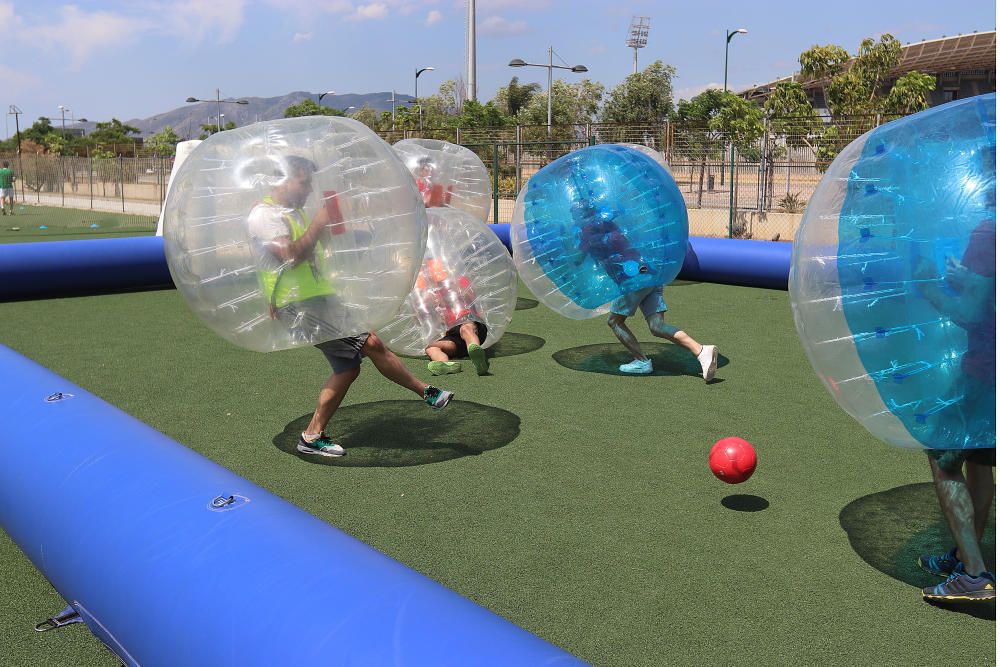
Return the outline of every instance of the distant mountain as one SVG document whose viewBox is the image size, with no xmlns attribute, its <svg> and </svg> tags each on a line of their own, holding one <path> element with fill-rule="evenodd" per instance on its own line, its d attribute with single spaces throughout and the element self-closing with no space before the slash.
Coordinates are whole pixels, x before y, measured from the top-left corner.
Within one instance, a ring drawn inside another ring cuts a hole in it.
<svg viewBox="0 0 1000 667">
<path fill-rule="evenodd" d="M 246 97 L 249 103 L 245 105 L 226 103 L 225 99 L 220 106 L 215 101 L 190 103 L 148 118 L 123 121 L 139 129 L 145 138 L 171 125 L 182 138 L 197 138 L 201 133 L 201 124 L 217 123 L 220 109 L 223 116 L 223 124 L 233 120 L 240 127 L 259 121 L 283 118 L 285 109 L 306 99 L 318 100 L 319 93 L 296 91 L 275 98 Z M 350 114 L 366 105 L 378 111 L 390 111 L 392 92 L 377 92 L 364 94 L 337 94 L 324 96 L 322 106 L 335 108 Z M 410 103 L 415 98 L 396 92 L 396 107 Z M 75 123 L 72 127 L 83 127 L 89 135 L 96 127 L 96 122 Z M 244 98 L 228 98 L 232 101 Z"/>
</svg>

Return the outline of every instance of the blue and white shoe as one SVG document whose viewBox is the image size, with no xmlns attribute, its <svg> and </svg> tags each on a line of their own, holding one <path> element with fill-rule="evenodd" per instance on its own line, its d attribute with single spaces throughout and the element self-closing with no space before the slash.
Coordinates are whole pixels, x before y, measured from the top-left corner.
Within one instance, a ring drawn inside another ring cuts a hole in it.
<svg viewBox="0 0 1000 667">
<path fill-rule="evenodd" d="M 948 577 L 961 563 L 957 556 L 957 547 L 944 554 L 934 555 L 922 555 L 918 557 L 917 562 L 919 567 L 928 573 L 943 577 Z"/>
</svg>

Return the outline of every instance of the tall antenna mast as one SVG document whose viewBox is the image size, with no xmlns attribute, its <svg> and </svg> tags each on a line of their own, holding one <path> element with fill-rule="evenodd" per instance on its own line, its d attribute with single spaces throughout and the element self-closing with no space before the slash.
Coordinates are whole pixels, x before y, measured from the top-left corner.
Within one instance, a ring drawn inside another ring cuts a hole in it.
<svg viewBox="0 0 1000 667">
<path fill-rule="evenodd" d="M 467 68 L 466 79 L 467 89 L 465 98 L 468 100 L 476 100 L 477 96 L 476 91 L 477 87 L 476 76 L 476 29 L 475 0 L 467 0 Z"/>
<path fill-rule="evenodd" d="M 633 70 L 633 74 L 637 73 L 638 67 L 638 49 L 646 47 L 648 38 L 650 23 L 649 17 L 633 16 L 626 45 L 634 50 Z"/>
</svg>

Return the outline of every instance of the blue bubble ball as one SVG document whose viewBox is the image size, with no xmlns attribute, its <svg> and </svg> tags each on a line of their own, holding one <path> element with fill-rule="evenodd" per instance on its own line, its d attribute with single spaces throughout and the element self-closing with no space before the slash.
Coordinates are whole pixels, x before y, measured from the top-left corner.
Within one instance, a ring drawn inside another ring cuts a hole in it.
<svg viewBox="0 0 1000 667">
<path fill-rule="evenodd" d="M 827 170 L 811 200 L 795 238 L 789 284 L 793 313 L 800 338 L 814 369 L 839 405 L 875 436 L 895 446 L 952 450 L 995 447 L 996 381 L 996 284 L 995 280 L 996 96 L 990 94 L 939 106 L 878 127 L 849 144 Z"/>
<path fill-rule="evenodd" d="M 679 273 L 687 250 L 688 224 L 685 202 L 672 176 L 653 159 L 636 149 L 612 144 L 588 147 L 562 156 L 534 174 L 518 196 L 510 228 L 514 260 L 520 276 L 534 295 L 553 310 L 573 319 L 584 319 L 608 312 L 610 302 L 623 295 L 647 288 L 670 283 Z"/>
</svg>

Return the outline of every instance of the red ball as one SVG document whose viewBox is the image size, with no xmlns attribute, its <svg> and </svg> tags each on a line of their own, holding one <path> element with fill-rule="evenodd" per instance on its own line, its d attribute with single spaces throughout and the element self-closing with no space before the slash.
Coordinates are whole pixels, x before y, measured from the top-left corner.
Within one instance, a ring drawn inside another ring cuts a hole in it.
<svg viewBox="0 0 1000 667">
<path fill-rule="evenodd" d="M 711 470 L 716 477 L 724 482 L 731 484 L 742 483 L 751 477 L 755 470 L 757 462 L 756 452 L 750 443 L 738 437 L 728 437 L 720 440 L 711 448 L 708 461 Z"/>
</svg>

